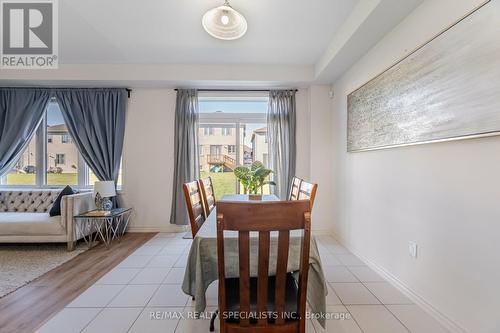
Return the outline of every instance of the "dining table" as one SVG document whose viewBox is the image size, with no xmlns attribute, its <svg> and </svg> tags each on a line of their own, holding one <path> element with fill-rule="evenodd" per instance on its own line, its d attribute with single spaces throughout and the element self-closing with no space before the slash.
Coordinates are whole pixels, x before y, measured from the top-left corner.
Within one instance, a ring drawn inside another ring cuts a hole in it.
<svg viewBox="0 0 500 333">
<path fill-rule="evenodd" d="M 206 291 L 210 284 L 218 279 L 217 250 L 217 229 L 216 225 L 217 207 L 215 207 L 206 219 L 193 239 L 187 261 L 182 287 L 184 293 L 195 298 L 195 313 L 202 313 L 206 307 Z M 321 325 L 325 328 L 326 301 L 327 289 L 315 236 L 312 236 L 310 245 L 308 282 L 307 289 L 307 299 L 310 310 L 310 318 L 316 318 Z M 238 277 L 239 273 L 238 256 L 238 233 L 234 231 L 224 231 L 226 278 Z M 293 273 L 297 279 L 300 262 L 300 252 L 303 232 L 299 230 L 291 230 L 290 235 L 287 271 Z M 250 232 L 250 276 L 257 277 L 258 257 L 258 232 Z M 274 275 L 276 267 L 276 252 L 278 240 L 278 232 L 270 232 L 270 260 L 269 275 Z M 243 202 L 250 200 L 249 195 L 233 194 L 224 196 L 218 201 Z M 280 201 L 278 197 L 274 195 L 263 195 L 261 201 Z"/>
</svg>

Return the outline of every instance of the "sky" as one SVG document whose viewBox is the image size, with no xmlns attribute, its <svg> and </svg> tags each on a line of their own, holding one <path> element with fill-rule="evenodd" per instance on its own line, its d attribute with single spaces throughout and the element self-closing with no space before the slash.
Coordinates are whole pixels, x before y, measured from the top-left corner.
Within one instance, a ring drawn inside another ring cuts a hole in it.
<svg viewBox="0 0 500 333">
<path fill-rule="evenodd" d="M 60 112 L 59 105 L 55 102 L 51 102 L 48 107 L 47 110 L 47 122 L 48 126 L 52 126 L 60 124 L 64 124 L 64 122 L 61 111 Z"/>
<path fill-rule="evenodd" d="M 210 113 L 220 111 L 231 113 L 235 113 L 239 112 L 246 113 L 267 113 L 268 101 L 231 101 L 225 102 L 218 100 L 200 100 L 199 103 L 199 113 Z"/>
</svg>

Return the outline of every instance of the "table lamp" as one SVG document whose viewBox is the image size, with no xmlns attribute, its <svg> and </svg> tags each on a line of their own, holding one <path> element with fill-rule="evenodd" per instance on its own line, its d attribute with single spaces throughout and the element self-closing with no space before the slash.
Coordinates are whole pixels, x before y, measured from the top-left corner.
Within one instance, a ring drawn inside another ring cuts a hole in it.
<svg viewBox="0 0 500 333">
<path fill-rule="evenodd" d="M 109 198 L 116 196 L 115 184 L 114 181 L 98 181 L 94 183 L 94 187 L 95 203 L 98 210 L 111 211 L 113 204 Z"/>
</svg>

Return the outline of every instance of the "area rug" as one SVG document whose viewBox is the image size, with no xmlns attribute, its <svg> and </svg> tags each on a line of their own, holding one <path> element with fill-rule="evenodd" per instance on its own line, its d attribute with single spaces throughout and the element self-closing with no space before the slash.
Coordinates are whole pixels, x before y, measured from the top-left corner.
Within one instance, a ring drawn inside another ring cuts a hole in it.
<svg viewBox="0 0 500 333">
<path fill-rule="evenodd" d="M 0 298 L 1 298 L 34 280 L 38 277 L 68 261 L 89 248 L 84 244 L 79 244 L 74 251 L 68 252 L 65 244 L 0 244 Z"/>
</svg>

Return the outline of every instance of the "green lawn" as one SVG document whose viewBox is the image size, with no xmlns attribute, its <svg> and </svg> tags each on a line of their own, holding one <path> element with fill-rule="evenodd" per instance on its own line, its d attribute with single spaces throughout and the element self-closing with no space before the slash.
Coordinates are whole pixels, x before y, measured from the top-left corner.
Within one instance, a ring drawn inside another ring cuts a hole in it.
<svg viewBox="0 0 500 333">
<path fill-rule="evenodd" d="M 201 172 L 200 175 L 203 178 L 210 176 L 212 178 L 216 199 L 220 199 L 226 194 L 236 194 L 236 178 L 233 172 L 223 172 L 219 173 L 207 172 Z M 265 185 L 263 188 L 263 194 L 269 194 L 270 190 L 269 189 L 269 185 Z M 241 185 L 241 193 L 243 193 L 243 188 Z"/>
<path fill-rule="evenodd" d="M 219 199 L 228 194 L 236 194 L 236 178 L 233 172 L 223 172 L 219 173 L 207 172 L 201 172 L 201 177 L 211 177 L 213 182 L 216 198 Z M 47 174 L 48 185 L 76 185 L 78 182 L 77 177 L 77 173 L 63 173 L 61 174 Z M 6 184 L 11 185 L 35 185 L 35 174 L 8 174 Z M 92 184 L 97 180 L 93 173 L 90 173 L 90 178 L 89 183 Z M 269 189 L 266 185 L 264 188 L 264 193 L 268 193 Z"/>
<path fill-rule="evenodd" d="M 64 173 L 60 174 L 47 174 L 47 181 L 48 185 L 76 185 L 78 182 L 77 177 L 77 173 Z M 35 178 L 36 174 L 8 174 L 6 178 L 6 184 L 11 185 L 34 185 L 36 182 Z"/>
<path fill-rule="evenodd" d="M 212 178 L 215 194 L 216 199 L 220 199 L 223 195 L 228 194 L 236 194 L 236 178 L 233 172 L 222 172 L 218 173 L 208 172 L 201 172 L 200 176 L 203 178 L 210 176 Z"/>
<path fill-rule="evenodd" d="M 78 183 L 77 173 L 67 173 L 55 174 L 51 173 L 47 175 L 47 185 L 77 185 Z M 36 175 L 34 174 L 29 174 L 14 173 L 6 175 L 6 185 L 35 185 L 36 181 L 35 179 Z M 92 184 L 99 179 L 92 173 L 90 173 L 89 178 L 89 184 Z M 118 184 L 121 184 L 120 180 Z"/>
</svg>

